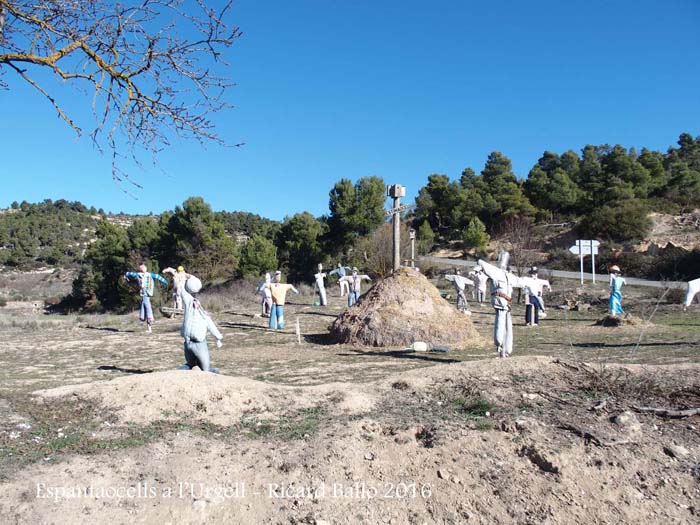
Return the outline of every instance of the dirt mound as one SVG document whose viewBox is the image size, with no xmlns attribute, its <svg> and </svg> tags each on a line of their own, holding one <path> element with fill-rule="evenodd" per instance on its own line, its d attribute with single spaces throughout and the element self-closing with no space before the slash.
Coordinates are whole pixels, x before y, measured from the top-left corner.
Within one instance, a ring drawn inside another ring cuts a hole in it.
<svg viewBox="0 0 700 525">
<path fill-rule="evenodd" d="M 115 414 L 120 423 L 149 423 L 155 421 L 191 417 L 195 417 L 214 424 L 227 425 L 238 421 L 242 416 L 254 414 L 260 419 L 275 417 L 280 410 L 313 408 L 326 403 L 337 413 L 354 414 L 365 412 L 374 406 L 374 398 L 367 388 L 352 388 L 342 385 L 342 391 L 335 383 L 306 387 L 296 387 L 273 385 L 242 377 L 232 377 L 195 371 L 172 371 L 143 374 L 77 385 L 72 385 L 36 392 L 38 396 L 49 399 L 70 396 L 94 402 Z"/>
<path fill-rule="evenodd" d="M 1 484 L 0 514 L 10 522 L 33 523 L 134 523 L 352 523 L 690 523 L 697 522 L 699 437 L 694 419 L 676 420 L 633 409 L 637 406 L 695 406 L 700 402 L 698 366 L 646 367 L 606 366 L 529 357 L 443 365 L 397 374 L 363 386 L 382 396 L 374 409 L 356 418 L 331 418 L 282 439 L 276 434 L 225 433 L 207 427 L 171 432 L 143 446 L 104 448 L 94 454 L 66 457 L 64 462 L 40 461 Z M 205 382 L 214 389 L 240 382 L 239 378 L 206 376 Z M 295 396 L 292 388 L 276 401 L 282 406 Z M 259 390 L 250 393 L 255 399 L 272 386 L 258 384 Z M 159 379 L 172 381 L 178 378 L 170 372 Z M 187 373 L 181 377 L 202 379 L 201 374 Z"/>
<path fill-rule="evenodd" d="M 634 326 L 638 326 L 650 324 L 642 319 L 633 316 L 629 314 L 623 316 L 607 315 L 595 323 L 596 326 L 611 327 Z"/>
<path fill-rule="evenodd" d="M 380 281 L 363 296 L 357 305 L 347 310 L 334 321 L 331 328 L 331 338 L 338 343 L 386 347 L 406 346 L 416 341 L 423 341 L 434 344 L 453 345 L 460 347 L 483 345 L 484 341 L 474 328 L 470 319 L 441 297 L 437 288 L 423 275 L 413 269 L 403 268 L 392 275 Z"/>
</svg>

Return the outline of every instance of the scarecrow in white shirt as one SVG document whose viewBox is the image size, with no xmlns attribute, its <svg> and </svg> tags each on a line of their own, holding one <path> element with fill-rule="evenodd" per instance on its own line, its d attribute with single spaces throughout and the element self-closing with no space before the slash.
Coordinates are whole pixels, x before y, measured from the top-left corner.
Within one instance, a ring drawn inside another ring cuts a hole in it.
<svg viewBox="0 0 700 525">
<path fill-rule="evenodd" d="M 474 285 L 474 281 L 463 276 L 459 270 L 455 270 L 455 274 L 449 274 L 445 275 L 445 279 L 453 283 L 457 294 L 457 306 L 458 310 L 463 312 L 467 315 L 471 315 L 466 296 L 466 285 Z"/>
<path fill-rule="evenodd" d="M 502 358 L 510 357 L 513 349 L 513 331 L 511 310 L 513 289 L 522 287 L 522 282 L 520 278 L 508 271 L 509 252 L 502 251 L 499 255 L 497 266 L 491 264 L 483 260 L 479 259 L 478 263 L 484 272 L 491 280 L 491 302 L 496 314 L 494 329 L 494 341 L 498 355 Z"/>
</svg>

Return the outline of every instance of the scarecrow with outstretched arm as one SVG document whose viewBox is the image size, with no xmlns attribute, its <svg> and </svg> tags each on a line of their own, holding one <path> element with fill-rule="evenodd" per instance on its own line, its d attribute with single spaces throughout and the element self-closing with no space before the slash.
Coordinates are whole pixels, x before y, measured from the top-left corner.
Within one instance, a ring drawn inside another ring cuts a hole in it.
<svg viewBox="0 0 700 525">
<path fill-rule="evenodd" d="M 327 274 L 323 272 L 323 265 L 319 263 L 318 266 L 318 272 L 314 276 L 315 281 L 315 285 L 318 291 L 319 295 L 319 302 L 321 306 L 327 306 L 327 299 L 325 287 L 324 282 L 325 277 L 326 279 Z"/>
<path fill-rule="evenodd" d="M 178 266 L 177 270 L 170 267 L 163 270 L 164 274 L 170 273 L 172 275 L 173 289 L 174 308 L 181 311 L 183 308 L 180 294 L 178 293 L 181 288 L 183 288 L 187 280 L 191 275 L 185 272 L 183 266 Z"/>
<path fill-rule="evenodd" d="M 183 370 L 190 370 L 197 365 L 204 372 L 220 373 L 218 369 L 211 368 L 210 356 L 207 343 L 207 334 L 211 333 L 216 339 L 216 347 L 221 349 L 223 336 L 209 315 L 203 308 L 197 297 L 202 287 L 201 280 L 194 276 L 190 276 L 184 285 L 178 289 L 178 293 L 182 299 L 184 310 L 181 334 L 184 340 L 184 352 L 186 363 L 178 369 Z"/>
<path fill-rule="evenodd" d="M 136 279 L 139 287 L 139 292 L 141 299 L 139 319 L 143 322 L 147 322 L 147 328 L 148 334 L 152 332 L 152 325 L 154 318 L 150 298 L 154 295 L 155 283 L 157 281 L 167 285 L 168 281 L 159 274 L 148 272 L 146 264 L 140 264 L 138 272 L 126 272 L 124 277 L 128 281 L 131 279 Z"/>
<path fill-rule="evenodd" d="M 522 287 L 522 283 L 519 277 L 508 271 L 508 264 L 509 256 L 508 252 L 502 251 L 499 255 L 497 266 L 491 264 L 479 258 L 478 264 L 491 281 L 491 302 L 496 314 L 494 329 L 494 341 L 498 355 L 502 358 L 510 357 L 513 349 L 513 333 L 511 309 L 513 289 Z"/>
<path fill-rule="evenodd" d="M 474 285 L 474 281 L 461 275 L 459 270 L 456 270 L 454 274 L 449 274 L 445 275 L 445 279 L 453 283 L 457 294 L 457 306 L 458 310 L 463 312 L 467 315 L 471 315 L 465 292 L 467 285 Z"/>
</svg>

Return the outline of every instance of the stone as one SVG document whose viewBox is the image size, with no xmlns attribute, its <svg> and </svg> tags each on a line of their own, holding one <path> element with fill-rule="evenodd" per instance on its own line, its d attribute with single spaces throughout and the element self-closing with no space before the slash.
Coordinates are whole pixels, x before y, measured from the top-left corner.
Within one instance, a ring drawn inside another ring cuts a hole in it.
<svg viewBox="0 0 700 525">
<path fill-rule="evenodd" d="M 630 432 L 637 432 L 641 430 L 641 425 L 636 416 L 631 412 L 629 411 L 625 411 L 611 418 L 611 421 L 615 424 Z"/>
<path fill-rule="evenodd" d="M 671 457 L 678 459 L 685 457 L 689 455 L 689 451 L 684 447 L 679 445 L 672 444 L 664 447 L 663 449 L 665 453 Z"/>
</svg>

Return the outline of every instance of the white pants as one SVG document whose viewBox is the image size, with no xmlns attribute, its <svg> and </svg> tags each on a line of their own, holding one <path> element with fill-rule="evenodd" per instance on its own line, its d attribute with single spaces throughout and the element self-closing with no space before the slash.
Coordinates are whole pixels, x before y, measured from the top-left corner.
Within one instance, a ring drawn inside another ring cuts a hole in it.
<svg viewBox="0 0 700 525">
<path fill-rule="evenodd" d="M 349 283 L 346 281 L 342 281 L 338 284 L 340 284 L 340 296 L 342 297 L 349 293 Z"/>
<path fill-rule="evenodd" d="M 690 306 L 696 294 L 700 293 L 700 279 L 695 279 L 695 280 L 688 282 L 688 287 L 687 292 L 684 303 L 685 307 Z"/>
<path fill-rule="evenodd" d="M 327 300 L 326 291 L 324 286 L 319 286 L 318 288 L 320 299 L 320 303 L 323 307 L 327 305 Z"/>
<path fill-rule="evenodd" d="M 510 309 L 503 310 L 501 309 L 495 309 L 496 317 L 494 327 L 494 342 L 501 356 L 506 356 L 512 354 L 513 338 L 512 318 Z"/>
</svg>

